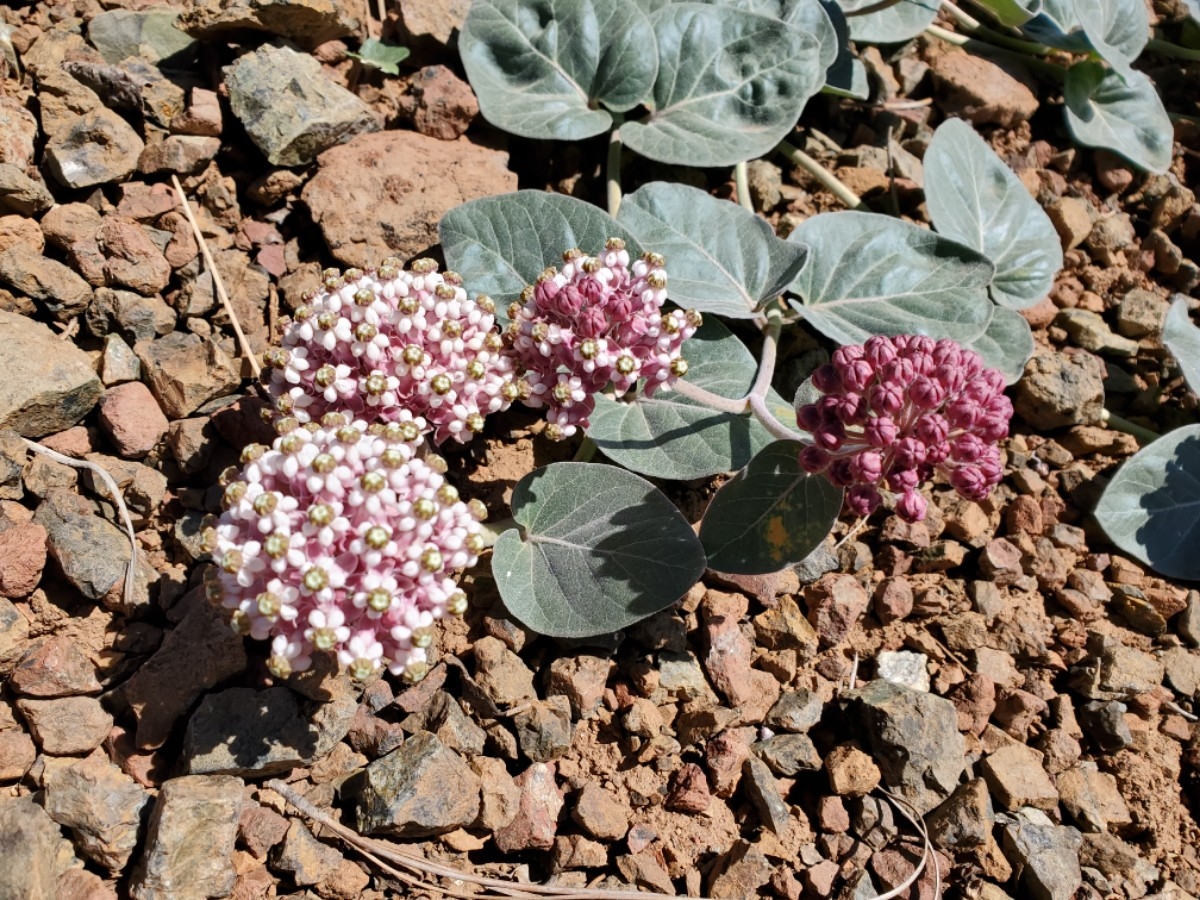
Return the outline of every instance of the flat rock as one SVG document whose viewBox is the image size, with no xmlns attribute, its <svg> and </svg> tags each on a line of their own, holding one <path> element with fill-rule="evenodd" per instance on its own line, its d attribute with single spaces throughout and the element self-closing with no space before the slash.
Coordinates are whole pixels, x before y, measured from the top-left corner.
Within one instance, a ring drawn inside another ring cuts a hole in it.
<svg viewBox="0 0 1200 900">
<path fill-rule="evenodd" d="M 0 97 L 0 163 L 12 165 L 20 169 L 28 168 L 33 161 L 38 130 L 37 120 L 19 100 L 12 96 Z"/>
<path fill-rule="evenodd" d="M 90 600 L 100 600 L 123 584 L 130 557 L 129 537 L 113 524 L 95 515 L 79 511 L 67 492 L 56 491 L 38 507 L 34 521 L 46 528 L 49 553 L 58 563 L 68 581 Z"/>
<path fill-rule="evenodd" d="M 0 730 L 0 784 L 17 781 L 25 777 L 37 758 L 37 749 L 32 739 L 24 730 Z"/>
<path fill-rule="evenodd" d="M 1018 811 L 1003 825 L 1003 850 L 1013 868 L 1021 872 L 1020 882 L 1030 900 L 1072 900 L 1083 880 L 1078 857 L 1083 838 L 1076 829 L 1066 826 L 1057 826 L 1040 810 L 1027 808 Z"/>
<path fill-rule="evenodd" d="M 1027 745 L 1013 742 L 996 750 L 981 762 L 981 771 L 992 793 L 1005 808 L 1012 810 L 1029 806 L 1051 811 L 1058 807 L 1059 793 L 1043 768 L 1043 755 Z"/>
<path fill-rule="evenodd" d="M 79 696 L 51 699 L 35 699 L 21 698 L 16 701 L 16 707 L 28 724 L 35 741 L 44 753 L 52 755 L 79 755 L 88 753 L 100 746 L 113 726 L 113 717 L 104 710 L 97 698 Z"/>
<path fill-rule="evenodd" d="M 88 857 L 115 874 L 124 868 L 137 844 L 143 820 L 143 810 L 150 801 L 149 792 L 105 758 L 90 757 L 67 766 L 48 768 L 44 782 L 46 811 L 55 822 L 71 830 L 76 847 Z"/>
<path fill-rule="evenodd" d="M 784 692 L 768 712 L 764 723 L 773 729 L 796 733 L 805 733 L 820 721 L 824 710 L 824 702 L 819 695 L 803 688 Z"/>
<path fill-rule="evenodd" d="M 974 124 L 994 124 L 1009 128 L 1028 120 L 1038 109 L 1038 99 L 1026 84 L 1016 78 L 1000 65 L 983 57 L 957 50 L 949 50 L 936 54 L 930 61 L 935 90 L 942 107 L 949 114 L 958 115 Z"/>
<path fill-rule="evenodd" d="M 471 0 L 399 0 L 396 6 L 400 15 L 400 27 L 407 40 L 439 46 L 447 45 L 462 27 L 471 5 Z"/>
<path fill-rule="evenodd" d="M 513 721 L 520 746 L 526 757 L 535 762 L 547 762 L 565 754 L 570 747 L 573 735 L 570 704 L 566 697 L 554 694 L 544 701 L 536 700 L 531 702 L 527 709 L 515 716 Z"/>
<path fill-rule="evenodd" d="M 241 57 L 225 69 L 225 80 L 233 113 L 242 123 L 250 137 L 273 165 L 298 166 L 310 164 L 322 152 L 361 133 L 378 129 L 380 125 L 371 109 L 354 94 L 327 78 L 317 58 L 287 48 L 266 45 Z"/>
<path fill-rule="evenodd" d="M 475 641 L 474 652 L 476 667 L 474 680 L 491 701 L 498 706 L 512 706 L 537 697 L 533 685 L 533 673 L 518 656 L 510 650 L 497 638 L 489 636 Z"/>
<path fill-rule="evenodd" d="M 1024 375 L 1014 389 L 1014 410 L 1032 427 L 1046 430 L 1074 425 L 1091 425 L 1099 423 L 1104 401 L 1105 366 L 1099 358 L 1083 350 L 1060 352 L 1039 348 L 1027 364 Z"/>
<path fill-rule="evenodd" d="M 98 14 L 88 21 L 88 40 L 108 63 L 117 64 L 130 57 L 138 57 L 150 63 L 162 63 L 165 68 L 173 68 L 177 62 L 185 62 L 194 54 L 197 47 L 195 40 L 177 27 L 179 15 L 176 10 L 154 10 L 111 9 Z"/>
<path fill-rule="evenodd" d="M 17 598 L 28 596 L 38 586 L 47 556 L 47 534 L 45 529 L 37 523 L 29 522 L 14 525 L 0 532 L 0 597 Z"/>
<path fill-rule="evenodd" d="M 58 859 L 61 837 L 58 827 L 40 806 L 34 803 L 29 796 L 15 798 L 0 798 L 0 847 L 4 848 L 4 858 L 15 864 L 0 865 L 0 897 L 34 900 L 48 900 L 56 896 L 56 882 L 59 866 Z"/>
<path fill-rule="evenodd" d="M 95 675 L 95 668 L 71 637 L 60 634 L 38 641 L 23 656 L 10 676 L 10 684 L 18 694 L 29 697 L 49 698 L 100 693 L 101 686 Z"/>
<path fill-rule="evenodd" d="M 470 200 L 513 191 L 517 186 L 517 176 L 508 170 L 508 154 L 477 146 L 464 139 L 449 142 L 406 131 L 389 131 L 358 136 L 345 145 L 326 151 L 320 158 L 320 168 L 301 194 L 334 257 L 348 266 L 370 266 L 389 256 L 409 258 L 439 242 L 437 225 L 446 212 Z M 351 178 L 358 188 L 348 194 L 345 187 Z"/>
<path fill-rule="evenodd" d="M 624 838 L 629 828 L 629 815 L 626 809 L 607 791 L 598 785 L 589 783 L 584 785 L 574 800 L 570 813 L 573 820 L 590 835 L 602 841 L 618 841 Z"/>
<path fill-rule="evenodd" d="M 97 246 L 105 258 L 103 269 L 107 284 L 112 287 L 126 287 L 140 294 L 149 296 L 163 291 L 170 281 L 171 267 L 144 227 L 132 219 L 115 215 L 105 217 L 95 235 Z"/>
<path fill-rule="evenodd" d="M 82 313 L 92 300 L 92 289 L 85 280 L 64 265 L 39 254 L 30 253 L 27 247 L 16 246 L 0 254 L 0 282 L 13 290 L 31 298 L 60 321 L 66 321 Z"/>
<path fill-rule="evenodd" d="M 42 183 L 31 178 L 19 167 L 6 163 L 0 163 L 0 210 L 27 216 L 39 215 L 54 206 L 54 198 Z"/>
<path fill-rule="evenodd" d="M 141 372 L 141 364 L 133 350 L 119 335 L 110 333 L 104 337 L 104 348 L 101 365 L 101 379 L 106 387 L 139 381 Z"/>
<path fill-rule="evenodd" d="M 88 356 L 71 342 L 63 342 L 46 326 L 23 316 L 0 311 L 0 369 L 6 376 L 0 383 L 0 428 L 11 428 L 26 437 L 36 438 L 66 430 L 85 416 L 99 399 L 102 389 Z"/>
<path fill-rule="evenodd" d="M 291 875 L 293 881 L 300 887 L 315 885 L 332 875 L 337 869 L 343 858 L 340 852 L 334 847 L 318 841 L 300 819 L 293 819 L 275 857 L 275 866 Z"/>
<path fill-rule="evenodd" d="M 144 146 L 143 141 L 129 124 L 120 116 L 104 106 L 81 116 L 72 124 L 53 135 L 46 148 L 46 159 L 49 172 L 65 187 L 77 189 L 123 180 L 135 171 Z"/>
<path fill-rule="evenodd" d="M 786 832 L 789 820 L 789 812 L 770 769 L 764 762 L 756 757 L 749 757 L 744 764 L 742 784 L 762 823 L 774 833 L 781 835 Z"/>
<path fill-rule="evenodd" d="M 285 38 L 308 50 L 328 41 L 358 34 L 362 24 L 348 13 L 345 5 L 332 0 L 234 0 L 218 4 L 202 4 L 180 16 L 179 27 L 194 38 L 230 40 L 249 32 L 265 33 Z"/>
<path fill-rule="evenodd" d="M 957 787 L 950 797 L 927 816 L 926 821 L 931 839 L 940 846 L 958 849 L 981 846 L 986 843 L 991 834 L 995 819 L 991 798 L 986 783 L 981 779 L 974 779 Z"/>
<path fill-rule="evenodd" d="M 877 679 L 855 693 L 872 753 L 887 786 L 897 792 L 923 814 L 940 804 L 957 785 L 965 764 L 965 742 L 957 727 L 957 712 L 950 700 Z"/>
<path fill-rule="evenodd" d="M 823 646 L 833 646 L 845 639 L 869 607 L 870 597 L 857 579 L 849 574 L 830 574 L 822 576 L 816 583 L 805 589 L 805 598 L 809 611 L 809 620 L 818 635 Z"/>
<path fill-rule="evenodd" d="M 121 457 L 139 459 L 147 455 L 167 432 L 169 423 L 151 392 L 144 384 L 135 381 L 119 385 L 106 391 L 99 401 L 99 419 L 101 425 Z"/>
<path fill-rule="evenodd" d="M 1111 825 L 1119 829 L 1132 823 L 1130 813 L 1114 777 L 1108 773 L 1099 771 L 1095 763 L 1083 762 L 1075 767 L 1061 773 L 1057 779 L 1057 786 L 1064 808 L 1083 832 L 1106 832 Z"/>
<path fill-rule="evenodd" d="M 156 340 L 139 342 L 134 348 L 144 369 L 145 377 L 163 412 L 171 419 L 185 418 L 209 400 L 230 394 L 241 384 L 237 366 L 212 339 L 206 341 L 192 333 L 174 332 Z"/>
<path fill-rule="evenodd" d="M 393 834 L 406 837 L 419 837 L 446 833 L 472 824 L 480 812 L 481 780 L 464 760 L 429 732 L 418 732 L 393 751 L 371 763 L 363 774 L 363 786 L 356 806 L 358 830 L 366 834 Z"/>
<path fill-rule="evenodd" d="M 8 599 L 0 597 L 0 676 L 7 676 L 28 649 L 29 621 Z"/>
<path fill-rule="evenodd" d="M 242 802 L 243 781 L 239 778 L 227 775 L 194 775 L 172 779 L 163 784 L 148 825 L 144 850 L 130 882 L 130 893 L 134 900 L 207 900 L 228 895 L 233 891 L 236 875 L 232 861 Z"/>
</svg>

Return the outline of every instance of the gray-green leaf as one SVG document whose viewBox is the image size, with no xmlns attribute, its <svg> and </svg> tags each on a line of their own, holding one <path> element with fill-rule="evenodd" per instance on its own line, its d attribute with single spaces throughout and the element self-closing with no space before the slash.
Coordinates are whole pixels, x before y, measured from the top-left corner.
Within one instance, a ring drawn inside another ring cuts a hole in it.
<svg viewBox="0 0 1200 900">
<path fill-rule="evenodd" d="M 455 208 L 443 217 L 439 226 L 439 234 L 449 268 L 462 275 L 467 291 L 487 293 L 496 301 L 498 316 L 505 321 L 504 308 L 547 267 L 561 265 L 563 251 L 576 247 L 591 255 L 601 252 L 608 237 L 624 238 L 632 256 L 640 255 L 641 249 L 635 237 L 623 226 L 598 207 L 569 196 L 527 190 L 472 201 Z"/>
<path fill-rule="evenodd" d="M 791 305 L 819 331 L 840 344 L 859 344 L 874 335 L 920 334 L 967 343 L 982 334 L 991 319 L 992 304 L 985 291 L 995 272 L 990 262 L 977 252 L 926 229 L 880 214 L 847 211 L 822 214 L 808 219 L 792 232 L 787 240 L 809 244 L 810 261 L 789 289 L 803 300 Z"/>
<path fill-rule="evenodd" d="M 834 0 L 827 0 L 822 5 L 831 24 L 835 38 L 836 52 L 833 59 L 826 67 L 825 84 L 823 91 L 834 95 L 864 100 L 869 97 L 870 91 L 865 65 L 851 53 L 849 45 L 849 28 L 844 13 Z"/>
<path fill-rule="evenodd" d="M 666 5 L 650 18 L 658 46 L 659 70 L 653 93 L 652 112 L 645 119 L 626 122 L 620 131 L 627 146 L 642 155 L 662 162 L 699 166 L 725 166 L 764 155 L 786 136 L 797 120 L 807 100 L 821 88 L 824 73 L 820 63 L 821 48 L 817 38 L 775 19 L 727 7 L 688 3 Z"/>
<path fill-rule="evenodd" d="M 1173 431 L 1150 444 L 1123 464 L 1105 490 L 1095 511 L 1096 518 L 1114 543 L 1120 548 L 1167 577 L 1192 580 L 1200 579 L 1200 463 L 1200 425 L 1191 425 Z"/>
<path fill-rule="evenodd" d="M 1017 178 L 970 125 L 960 119 L 948 119 L 937 129 L 924 157 L 926 198 L 932 222 L 938 232 L 983 253 L 997 269 L 989 291 L 997 303 L 1015 310 L 1031 307 L 1048 294 L 1064 260 L 1056 231 L 1047 216 Z"/>
<path fill-rule="evenodd" d="M 1193 324 L 1188 313 L 1188 302 L 1184 296 L 1178 294 L 1170 307 L 1164 321 L 1162 333 L 1163 343 L 1179 365 L 1189 388 L 1194 393 L 1200 395 L 1200 328 Z"/>
<path fill-rule="evenodd" d="M 641 397 L 625 403 L 599 394 L 587 433 L 608 458 L 631 470 L 653 477 L 687 481 L 741 468 L 773 438 L 749 413 L 739 415 L 717 412 L 675 391 L 658 392 L 651 398 Z M 689 365 L 686 381 L 725 398 L 742 398 L 754 380 L 757 362 L 743 344 L 716 319 L 710 317 L 693 337 L 683 343 L 682 355 Z M 772 392 L 767 401 L 774 415 L 795 421 L 787 404 Z"/>
<path fill-rule="evenodd" d="M 685 518 L 660 491 L 640 477 L 612 466 L 578 463 L 558 463 L 535 470 L 516 484 L 512 503 L 515 519 L 525 532 L 524 539 L 515 528 L 501 534 L 494 547 L 492 571 L 506 608 L 525 625 L 539 633 L 559 637 L 584 637 L 615 632 L 671 605 L 697 582 L 706 566 L 702 546 Z"/>
<path fill-rule="evenodd" d="M 989 325 L 983 334 L 969 343 L 969 347 L 979 353 L 989 367 L 999 370 L 1004 376 L 1007 385 L 1015 384 L 1023 374 L 1026 364 L 1033 354 L 1035 344 L 1028 321 L 1016 311 L 1002 307 L 996 307 Z"/>
<path fill-rule="evenodd" d="M 1011 27 L 1021 26 L 1042 10 L 1042 0 L 978 0 L 978 4 L 987 9 L 1001 24 Z"/>
<path fill-rule="evenodd" d="M 1073 0 L 1076 15 L 1088 40 L 1097 53 L 1116 71 L 1124 78 L 1128 79 L 1133 71 L 1131 64 L 1142 52 L 1150 36 L 1150 28 L 1148 12 L 1143 0 Z"/>
<path fill-rule="evenodd" d="M 1041 0 L 1035 16 L 1021 25 L 1021 29 L 1028 37 L 1056 48 L 1077 52 L 1087 52 L 1092 48 L 1077 14 L 1073 0 Z"/>
<path fill-rule="evenodd" d="M 600 103 L 619 112 L 636 106 L 648 96 L 657 71 L 657 54 L 652 42 L 647 42 L 648 18 L 634 0 L 474 0 L 458 41 L 463 62 L 485 118 L 496 126 L 516 134 L 537 139 L 577 140 L 605 132 L 613 125 L 612 115 L 596 106 Z"/>
<path fill-rule="evenodd" d="M 616 220 L 635 234 L 643 247 L 663 254 L 666 258 L 670 299 L 679 306 L 733 318 L 751 318 L 764 302 L 779 295 L 804 267 L 808 247 L 779 239 L 768 223 L 732 202 L 711 197 L 705 191 L 679 184 L 652 182 L 623 199 Z"/>
<path fill-rule="evenodd" d="M 374 38 L 369 38 L 363 41 L 358 52 L 351 52 L 347 54 L 359 60 L 364 66 L 380 70 L 386 74 L 395 76 L 399 74 L 399 63 L 407 59 L 410 54 L 409 48 L 405 47 L 386 44 Z"/>
<path fill-rule="evenodd" d="M 798 455 L 802 445 L 793 441 L 777 441 L 765 448 L 741 471 L 722 487 L 712 499 L 701 523 L 700 538 L 707 554 L 709 567 L 724 573 L 752 575 L 772 573 L 804 559 L 824 540 L 837 518 L 842 506 L 843 492 L 820 475 L 810 476 L 799 466 Z"/>
<path fill-rule="evenodd" d="M 1152 82 L 1142 73 L 1133 70 L 1125 78 L 1098 62 L 1088 60 L 1075 63 L 1067 70 L 1064 86 L 1065 116 L 1075 141 L 1083 145 L 1108 149 L 1126 158 L 1141 168 L 1161 174 L 1166 172 L 1172 157 L 1173 130 L 1171 122 Z"/>
<path fill-rule="evenodd" d="M 903 43 L 923 32 L 935 19 L 940 4 L 939 0 L 900 0 L 895 4 L 879 10 L 861 15 L 855 15 L 856 10 L 876 5 L 877 0 L 839 0 L 848 22 L 850 37 L 859 42 L 886 44 Z"/>
</svg>

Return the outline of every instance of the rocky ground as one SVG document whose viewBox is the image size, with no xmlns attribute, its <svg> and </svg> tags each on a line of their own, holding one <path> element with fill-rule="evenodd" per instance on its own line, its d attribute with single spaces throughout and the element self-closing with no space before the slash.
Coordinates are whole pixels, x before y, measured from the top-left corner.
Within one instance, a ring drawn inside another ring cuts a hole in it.
<svg viewBox="0 0 1200 900">
<path fill-rule="evenodd" d="M 596 647 L 537 638 L 505 615 L 485 568 L 468 576 L 472 610 L 442 628 L 431 675 L 413 688 L 386 677 L 365 686 L 321 668 L 276 684 L 265 669 L 265 646 L 238 638 L 204 599 L 200 520 L 218 508 L 217 476 L 249 441 L 267 439 L 258 395 L 169 178 L 179 176 L 252 348 L 266 349 L 275 322 L 317 284 L 323 267 L 429 255 L 441 214 L 467 199 L 532 186 L 600 199 L 603 141 L 549 147 L 507 138 L 483 124 L 450 42 L 467 0 L 398 0 L 383 23 L 383 37 L 414 50 L 399 78 L 366 68 L 346 53 L 382 25 L 362 4 L 314 1 L 200 4 L 82 0 L 1 8 L 0 223 L 0 606 L 0 898 L 420 897 L 304 820 L 265 782 L 276 777 L 359 832 L 396 837 L 429 859 L 491 875 L 717 897 L 869 897 L 901 883 L 921 854 L 914 830 L 874 789 L 882 784 L 925 815 L 948 897 L 1053 900 L 1200 896 L 1200 650 L 1200 593 L 1156 576 L 1113 550 L 1087 513 L 1136 439 L 1101 425 L 1102 406 L 1160 432 L 1196 418 L 1196 405 L 1156 337 L 1170 296 L 1200 283 L 1200 208 L 1193 194 L 1200 137 L 1181 124 L 1172 174 L 1144 178 L 1110 156 L 1071 147 L 1047 87 L 981 59 L 922 40 L 895 57 L 864 51 L 876 95 L 871 105 L 814 99 L 797 138 L 876 208 L 923 221 L 920 157 L 934 123 L 950 113 L 975 121 L 1053 218 L 1068 260 L 1051 296 L 1028 313 L 1040 349 L 1013 394 L 1018 412 L 1003 485 L 982 505 L 939 488 L 927 522 L 911 526 L 881 512 L 857 535 L 772 578 L 707 577 L 675 607 Z M 483 445 L 456 452 L 463 492 L 499 508 L 527 470 L 575 448 L 547 444 L 530 415 L 491 423 Z M 753 201 L 781 231 L 839 203 L 802 173 L 765 160 L 750 165 Z M 130 546 L 100 476 L 27 451 L 16 433 L 111 472 L 132 514 L 142 563 L 129 594 L 122 587 Z M 787 393 L 825 353 L 813 336 L 795 328 L 776 386 Z M 684 179 L 730 197 L 726 174 L 677 170 L 630 158 L 628 189 L 649 178 Z M 1169 108 L 1194 114 L 1198 68 L 1153 68 Z M 695 522 L 714 485 L 694 482 L 674 494 Z M 933 899 L 930 871 L 906 896 Z"/>
</svg>

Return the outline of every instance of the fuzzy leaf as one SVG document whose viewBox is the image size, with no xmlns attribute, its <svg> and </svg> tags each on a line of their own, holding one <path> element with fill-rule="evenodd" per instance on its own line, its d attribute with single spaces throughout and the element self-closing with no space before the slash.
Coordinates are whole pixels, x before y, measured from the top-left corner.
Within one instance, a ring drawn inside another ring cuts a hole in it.
<svg viewBox="0 0 1200 900">
<path fill-rule="evenodd" d="M 841 511 L 843 492 L 821 476 L 810 476 L 799 466 L 798 455 L 802 445 L 793 441 L 776 441 L 760 452 L 747 466 L 722 487 L 712 499 L 701 523 L 700 539 L 708 556 L 708 567 L 724 573 L 751 575 L 772 573 L 802 560 L 823 542 Z"/>
<path fill-rule="evenodd" d="M 705 191 L 679 184 L 652 182 L 622 200 L 616 220 L 635 234 L 643 247 L 663 254 L 667 262 L 669 296 L 676 305 L 733 318 L 751 318 L 764 302 L 779 295 L 804 267 L 808 247 L 780 240 L 766 221 L 732 202 L 713 198 Z"/>
<path fill-rule="evenodd" d="M 1040 12 L 1042 7 L 1042 0 L 978 0 L 978 5 L 983 6 L 1003 25 L 1011 27 L 1021 26 Z"/>
<path fill-rule="evenodd" d="M 921 33 L 934 21 L 940 4 L 939 0 L 901 0 L 893 5 L 879 10 L 861 15 L 854 14 L 856 10 L 876 5 L 877 0 L 838 0 L 846 15 L 851 39 L 859 42 L 883 44 L 894 44 L 906 42 Z"/>
<path fill-rule="evenodd" d="M 825 75 L 820 65 L 820 44 L 815 37 L 778 20 L 728 7 L 679 2 L 663 7 L 651 17 L 651 26 L 658 43 L 659 69 L 648 117 L 623 124 L 621 131 L 625 144 L 637 153 L 662 162 L 699 166 L 724 166 L 761 156 L 774 147 L 792 129 L 809 97 L 818 91 Z"/>
<path fill-rule="evenodd" d="M 1172 431 L 1141 450 L 1122 465 L 1105 490 L 1096 508 L 1095 516 L 1107 534 L 1118 547 L 1167 577 L 1191 580 L 1200 579 L 1200 463 L 1200 425 L 1191 425 Z"/>
<path fill-rule="evenodd" d="M 1014 310 L 1031 307 L 1048 294 L 1063 263 L 1060 241 L 1049 218 L 1016 177 L 969 124 L 959 119 L 948 119 L 937 129 L 924 158 L 926 199 L 933 225 L 938 232 L 983 253 L 997 269 L 989 291 L 996 303 Z"/>
<path fill-rule="evenodd" d="M 1134 71 L 1131 64 L 1142 52 L 1150 36 L 1149 15 L 1143 0 L 1073 0 L 1076 15 L 1089 42 L 1097 53 L 1116 71 L 1125 79 L 1129 79 Z"/>
<path fill-rule="evenodd" d="M 1184 295 L 1177 295 L 1170 307 L 1164 321 L 1162 336 L 1163 343 L 1179 365 L 1189 388 L 1193 393 L 1200 395 L 1200 328 L 1193 324 L 1188 313 L 1188 304 Z"/>
<path fill-rule="evenodd" d="M 649 19 L 634 0 L 474 0 L 461 32 L 459 46 L 464 66 L 485 118 L 497 127 L 522 136 L 538 139 L 578 140 L 605 132 L 614 124 L 611 114 L 597 104 L 619 112 L 635 107 L 648 97 L 657 72 L 657 55 L 653 42 L 648 42 Z"/>
<path fill-rule="evenodd" d="M 1030 38 L 1053 47 L 1074 52 L 1086 52 L 1093 49 L 1080 21 L 1073 0 L 1041 0 L 1040 7 L 1032 18 L 1021 25 L 1021 30 Z"/>
<path fill-rule="evenodd" d="M 782 21 L 816 37 L 821 46 L 821 68 L 825 69 L 832 64 L 837 48 L 837 37 L 822 0 L 694 0 L 701 3 L 742 10 Z"/>
<path fill-rule="evenodd" d="M 358 52 L 349 52 L 348 55 L 360 61 L 364 66 L 380 70 L 386 74 L 394 76 L 399 75 L 399 63 L 409 57 L 411 51 L 406 47 L 388 45 L 374 38 L 369 38 L 363 41 Z"/>
<path fill-rule="evenodd" d="M 990 321 L 992 306 L 985 289 L 995 273 L 992 265 L 979 253 L 926 229 L 879 214 L 844 211 L 811 217 L 793 231 L 787 240 L 809 244 L 810 262 L 788 289 L 802 299 L 791 304 L 811 325 L 839 344 L 859 344 L 873 335 L 921 334 L 966 343 L 981 335 Z"/>
<path fill-rule="evenodd" d="M 599 394 L 587 434 L 606 456 L 624 467 L 651 477 L 689 480 L 740 469 L 773 438 L 749 413 L 739 415 L 717 412 L 675 391 L 658 391 L 651 399 L 641 396 L 626 403 Z M 757 362 L 741 342 L 715 318 L 709 318 L 693 337 L 683 343 L 682 355 L 689 365 L 686 381 L 732 400 L 744 396 L 753 381 Z M 795 421 L 788 404 L 772 392 L 768 397 L 768 408 L 784 422 Z"/>
<path fill-rule="evenodd" d="M 1065 75 L 1064 92 L 1066 120 L 1074 138 L 1079 144 L 1107 149 L 1125 157 L 1139 167 L 1158 174 L 1166 173 L 1172 157 L 1173 127 L 1152 82 L 1142 73 L 1133 70 L 1126 78 L 1095 61 L 1082 61 L 1071 66 Z"/>
<path fill-rule="evenodd" d="M 525 529 L 524 537 L 514 528 L 501 534 L 494 547 L 492 571 L 506 608 L 525 625 L 539 633 L 559 637 L 584 637 L 615 632 L 669 606 L 696 584 L 706 565 L 702 546 L 685 518 L 658 489 L 638 476 L 612 466 L 580 463 L 557 463 L 534 470 L 515 486 L 512 503 L 515 521 Z"/>
<path fill-rule="evenodd" d="M 865 66 L 851 51 L 849 45 L 849 28 L 844 13 L 834 0 L 825 0 L 822 5 L 830 21 L 834 32 L 836 44 L 836 52 L 832 61 L 826 68 L 826 80 L 823 91 L 832 95 L 864 100 L 869 97 L 870 89 Z"/>
<path fill-rule="evenodd" d="M 600 208 L 569 196 L 529 190 L 471 201 L 452 210 L 441 219 L 439 234 L 448 267 L 462 275 L 467 291 L 487 293 L 496 301 L 498 317 L 505 321 L 504 310 L 547 266 L 561 266 L 563 251 L 576 247 L 590 254 L 600 253 L 608 237 L 624 238 L 632 256 L 640 255 L 642 249 L 634 236 Z"/>
<path fill-rule="evenodd" d="M 1034 350 L 1034 342 L 1028 321 L 1016 311 L 1002 307 L 996 307 L 987 328 L 983 334 L 967 345 L 979 353 L 989 367 L 997 369 L 1004 375 L 1006 384 L 1013 385 L 1022 375 L 1026 365 Z"/>
</svg>

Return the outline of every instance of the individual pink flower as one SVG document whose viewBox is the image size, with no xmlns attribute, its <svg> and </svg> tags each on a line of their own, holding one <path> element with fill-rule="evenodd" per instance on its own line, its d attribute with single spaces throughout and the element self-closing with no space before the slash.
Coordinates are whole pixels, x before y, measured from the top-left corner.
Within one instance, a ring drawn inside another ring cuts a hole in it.
<svg viewBox="0 0 1200 900">
<path fill-rule="evenodd" d="M 276 422 L 280 434 L 271 448 L 251 444 L 243 453 L 243 469 L 224 475 L 223 515 L 207 536 L 217 570 L 208 587 L 210 598 L 232 611 L 232 624 L 239 633 L 271 641 L 270 669 L 278 676 L 307 669 L 314 650 L 334 652 L 355 677 L 366 677 L 382 665 L 414 681 L 424 674 L 433 621 L 447 613 L 462 614 L 467 601 L 451 573 L 474 564 L 483 547 L 481 503 L 464 503 L 443 476 L 445 466 L 439 457 L 416 455 L 421 430 L 413 421 L 371 424 L 328 412 L 319 423 L 304 425 L 289 417 Z"/>
<path fill-rule="evenodd" d="M 845 505 L 854 513 L 867 516 L 879 505 L 882 485 L 898 494 L 895 512 L 906 521 L 922 521 L 927 511 L 927 500 L 916 489 L 937 471 L 943 472 L 957 492 L 971 500 L 984 499 L 1003 476 L 997 442 L 1007 436 L 1013 407 L 1004 393 L 1003 375 L 986 367 L 978 354 L 951 341 L 914 336 L 880 337 L 871 338 L 862 346 L 843 346 L 834 353 L 832 361 L 813 372 L 812 384 L 823 396 L 797 410 L 797 423 L 812 435 L 812 443 L 800 451 L 800 465 L 810 473 L 823 472 L 833 484 L 847 488 Z"/>
<path fill-rule="evenodd" d="M 449 438 L 464 442 L 483 428 L 485 416 L 506 408 L 519 393 L 495 323 L 493 302 L 485 296 L 469 299 L 455 272 L 438 273 L 434 260 L 419 259 L 405 272 L 396 260 L 389 259 L 375 269 L 325 270 L 324 291 L 311 295 L 284 329 L 280 347 L 267 351 L 263 359 L 271 371 L 266 382 L 281 415 L 293 416 L 302 423 L 319 420 L 327 411 L 342 412 L 369 422 L 414 421 L 439 444 Z"/>
<path fill-rule="evenodd" d="M 586 425 L 595 405 L 594 395 L 612 384 L 618 395 L 628 392 L 644 379 L 647 397 L 659 388 L 667 388 L 688 370 L 680 346 L 700 326 L 700 316 L 692 311 L 662 311 L 667 295 L 663 258 L 650 252 L 632 263 L 622 240 L 610 239 L 599 257 L 586 256 L 578 249 L 565 252 L 563 270 L 547 269 L 508 311 L 511 322 L 504 334 L 509 353 L 524 379 L 521 399 L 533 408 L 547 407 L 549 424 L 546 434 L 553 439 L 564 439 Z"/>
</svg>

